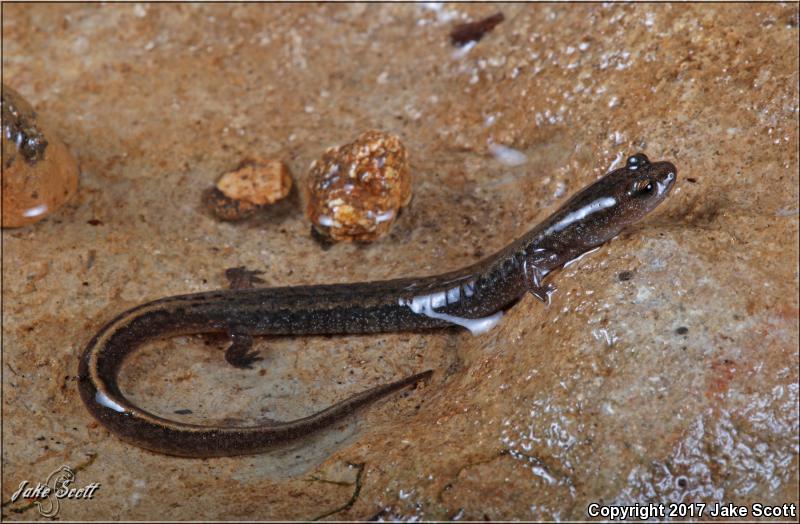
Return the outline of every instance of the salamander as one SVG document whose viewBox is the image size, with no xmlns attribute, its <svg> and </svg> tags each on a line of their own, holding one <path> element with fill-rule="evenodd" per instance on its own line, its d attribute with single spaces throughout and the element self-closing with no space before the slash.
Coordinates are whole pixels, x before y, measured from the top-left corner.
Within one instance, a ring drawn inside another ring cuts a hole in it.
<svg viewBox="0 0 800 524">
<path fill-rule="evenodd" d="M 117 379 L 124 360 L 146 341 L 179 335 L 203 333 L 227 333 L 231 341 L 224 358 L 234 367 L 249 368 L 259 358 L 252 348 L 253 336 L 270 335 L 354 334 L 433 329 L 459 325 L 478 335 L 494 327 L 506 310 L 528 293 L 547 303 L 555 288 L 544 280 L 547 275 L 615 237 L 623 228 L 647 215 L 667 197 L 676 181 L 677 171 L 672 162 L 651 162 L 642 152 L 629 157 L 623 167 L 612 171 L 575 194 L 545 220 L 495 254 L 465 268 L 437 275 L 369 282 L 268 288 L 247 286 L 161 298 L 125 311 L 103 326 L 89 342 L 79 363 L 78 384 L 81 397 L 90 413 L 109 430 L 129 443 L 160 453 L 190 457 L 226 456 L 257 453 L 325 428 L 375 400 L 430 376 L 430 370 L 367 390 L 302 419 L 237 427 L 190 424 L 162 418 L 131 403 L 120 390 Z"/>
</svg>

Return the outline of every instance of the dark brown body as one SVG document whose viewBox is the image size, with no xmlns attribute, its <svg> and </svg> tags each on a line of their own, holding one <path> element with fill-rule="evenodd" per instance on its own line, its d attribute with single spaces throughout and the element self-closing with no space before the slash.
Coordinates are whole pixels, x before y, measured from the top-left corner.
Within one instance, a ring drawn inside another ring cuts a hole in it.
<svg viewBox="0 0 800 524">
<path fill-rule="evenodd" d="M 644 216 L 666 197 L 676 178 L 675 166 L 666 162 L 650 163 L 642 154 L 630 158 L 626 167 L 610 173 L 580 192 L 539 225 L 495 255 L 462 270 L 435 276 L 363 283 L 213 291 L 165 298 L 138 306 L 111 320 L 89 343 L 79 365 L 79 387 L 82 398 L 94 417 L 123 439 L 144 448 L 173 455 L 200 457 L 256 453 L 329 425 L 379 397 L 409 385 L 430 374 L 426 372 L 361 393 L 312 416 L 290 422 L 235 428 L 184 424 L 160 418 L 129 403 L 115 382 L 124 359 L 146 340 L 193 333 L 227 332 L 235 336 L 368 333 L 427 329 L 461 325 L 477 333 L 490 329 L 505 310 L 528 292 L 546 301 L 553 288 L 542 284 L 542 279 L 552 271 L 615 236 L 622 228 Z M 642 192 L 648 180 L 652 188 Z"/>
</svg>

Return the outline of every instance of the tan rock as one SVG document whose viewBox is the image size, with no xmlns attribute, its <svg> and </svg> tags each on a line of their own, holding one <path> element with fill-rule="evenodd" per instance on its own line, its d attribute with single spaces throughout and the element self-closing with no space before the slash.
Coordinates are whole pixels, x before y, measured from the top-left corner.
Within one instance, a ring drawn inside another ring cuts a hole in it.
<svg viewBox="0 0 800 524">
<path fill-rule="evenodd" d="M 203 194 L 203 204 L 219 219 L 227 221 L 234 221 L 246 218 L 254 214 L 259 207 L 270 205 L 285 197 L 290 193 L 292 185 L 292 177 L 288 166 L 280 160 L 269 160 L 257 158 L 249 158 L 242 161 L 236 169 L 221 176 L 215 187 L 207 189 Z"/>
<path fill-rule="evenodd" d="M 8 3 L 3 4 L 3 73 L 47 104 L 47 114 L 70 115 L 70 135 L 81 139 L 83 219 L 99 218 L 102 226 L 3 229 L 3 500 L 8 501 L 23 479 L 35 485 L 64 463 L 76 469 L 75 487 L 101 483 L 94 500 L 61 500 L 61 520 L 309 520 L 325 515 L 327 520 L 588 520 L 588 504 L 697 502 L 714 503 L 798 504 L 798 306 L 798 193 L 798 3 L 673 3 L 503 4 L 506 19 L 465 54 L 448 43 L 452 25 L 493 15 L 497 5 L 445 3 L 436 10 L 409 4 L 170 4 Z M 368 388 L 426 369 L 436 370 L 430 382 L 383 400 L 306 441 L 262 455 L 200 460 L 164 456 L 137 448 L 113 436 L 86 412 L 75 385 L 79 355 L 96 331 L 126 308 L 167 295 L 208 291 L 225 285 L 224 269 L 242 265 L 262 270 L 268 286 L 354 282 L 434 274 L 463 267 L 507 245 L 627 155 L 640 150 L 678 166 L 678 186 L 658 210 L 601 248 L 547 280 L 559 288 L 548 307 L 529 295 L 507 312 L 495 329 L 478 337 L 462 330 L 346 336 L 255 337 L 263 365 L 251 371 L 231 370 L 222 357 L 225 340 L 190 336 L 152 342 L 123 365 L 121 387 L 153 414 L 192 422 L 242 425 L 301 417 Z M 277 145 L 288 165 L 311 163 L 328 143 L 341 143 L 379 124 L 399 134 L 413 156 L 414 202 L 391 231 L 392 240 L 368 246 L 341 245 L 323 254 L 304 234 L 310 225 L 302 212 L 246 227 L 221 227 L 181 200 L 204 180 L 215 181 L 233 152 Z M 18 499 L 2 508 L 9 521 L 42 519 L 31 500 Z M 499 162 L 490 143 L 524 152 L 525 164 Z"/>
<path fill-rule="evenodd" d="M 219 180 L 216 185 L 219 190 L 228 197 L 236 200 L 240 200 L 260 206 L 271 204 L 287 196 L 291 190 L 292 182 L 292 176 L 286 164 L 279 160 L 265 160 L 256 158 L 244 160 L 235 171 L 225 173 Z"/>
<path fill-rule="evenodd" d="M 18 93 L 4 84 L 2 90 L 2 228 L 19 227 L 39 221 L 55 211 L 76 192 L 78 180 L 78 169 L 76 161 L 55 133 L 51 131 L 27 101 Z"/>
</svg>

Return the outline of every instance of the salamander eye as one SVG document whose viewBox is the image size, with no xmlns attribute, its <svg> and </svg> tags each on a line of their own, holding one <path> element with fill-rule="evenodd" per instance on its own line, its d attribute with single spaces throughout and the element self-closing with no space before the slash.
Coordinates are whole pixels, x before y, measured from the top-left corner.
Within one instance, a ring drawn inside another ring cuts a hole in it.
<svg viewBox="0 0 800 524">
<path fill-rule="evenodd" d="M 642 166 L 649 164 L 649 160 L 647 156 L 642 153 L 637 153 L 627 159 L 626 163 L 626 167 L 631 170 L 635 170 Z"/>
<path fill-rule="evenodd" d="M 648 179 L 642 179 L 634 182 L 629 192 L 633 196 L 647 196 L 653 194 L 656 188 L 656 184 L 652 181 Z"/>
</svg>

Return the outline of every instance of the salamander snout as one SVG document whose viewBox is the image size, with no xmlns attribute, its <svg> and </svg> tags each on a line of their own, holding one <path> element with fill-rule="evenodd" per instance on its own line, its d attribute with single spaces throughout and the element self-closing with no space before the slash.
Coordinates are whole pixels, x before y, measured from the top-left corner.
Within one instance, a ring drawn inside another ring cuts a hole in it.
<svg viewBox="0 0 800 524">
<path fill-rule="evenodd" d="M 670 162 L 663 161 L 649 164 L 645 170 L 648 176 L 656 186 L 656 194 L 662 199 L 668 195 L 674 186 L 677 179 L 677 168 Z"/>
<path fill-rule="evenodd" d="M 666 195 L 670 192 L 677 179 L 677 170 L 674 165 L 668 162 L 661 162 L 664 166 L 660 173 L 657 174 L 656 178 L 659 189 L 659 193 Z"/>
</svg>

